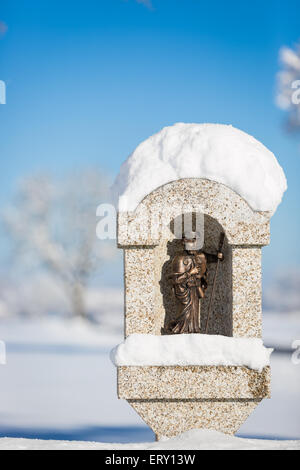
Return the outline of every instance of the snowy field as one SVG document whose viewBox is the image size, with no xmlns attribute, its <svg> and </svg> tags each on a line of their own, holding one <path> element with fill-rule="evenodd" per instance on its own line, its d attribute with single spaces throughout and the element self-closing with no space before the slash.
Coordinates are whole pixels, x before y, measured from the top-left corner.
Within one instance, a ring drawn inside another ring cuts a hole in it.
<svg viewBox="0 0 300 470">
<path fill-rule="evenodd" d="M 168 439 L 163 439 L 157 442 L 153 442 L 126 444 L 113 444 L 91 442 L 40 440 L 5 438 L 0 439 L 0 450 L 84 450 L 186 450 L 300 450 L 300 441 L 278 440 L 248 439 L 230 436 L 211 430 L 204 430 L 196 429 L 184 433 L 174 438 Z"/>
<path fill-rule="evenodd" d="M 116 388 L 116 371 L 109 358 L 109 350 L 123 339 L 121 332 L 97 327 L 76 321 L 60 321 L 50 317 L 39 320 L 0 319 L 0 339 L 5 341 L 7 349 L 7 364 L 0 366 L 0 437 L 14 437 L 59 440 L 94 441 L 107 443 L 146 442 L 150 443 L 154 441 L 154 435 L 125 401 L 117 399 Z M 291 344 L 293 340 L 300 339 L 300 315 L 277 315 L 265 314 L 265 345 L 274 346 L 279 343 L 283 352 L 276 352 L 271 356 L 272 376 L 272 400 L 264 400 L 241 428 L 238 435 L 251 438 L 300 439 L 300 365 L 293 364 L 291 360 Z M 38 447 L 43 444 L 36 442 L 20 441 L 20 445 Z M 1 441 L 0 447 L 12 445 L 11 440 Z M 68 444 L 51 442 L 51 448 Z M 87 444 L 95 449 L 97 444 Z"/>
</svg>

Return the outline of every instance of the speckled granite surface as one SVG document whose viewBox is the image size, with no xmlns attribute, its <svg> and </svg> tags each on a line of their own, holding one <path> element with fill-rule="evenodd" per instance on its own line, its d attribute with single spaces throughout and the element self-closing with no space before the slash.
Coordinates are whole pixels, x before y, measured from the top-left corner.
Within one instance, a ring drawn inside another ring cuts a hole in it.
<svg viewBox="0 0 300 470">
<path fill-rule="evenodd" d="M 244 199 L 228 187 L 216 182 L 204 179 L 186 178 L 169 183 L 157 189 L 145 197 L 134 212 L 121 212 L 118 216 L 118 245 L 122 247 L 138 245 L 157 245 L 161 238 L 161 231 L 167 231 L 167 219 L 172 220 L 182 213 L 182 207 L 187 212 L 200 212 L 209 216 L 216 220 L 223 228 L 230 244 L 251 245 L 263 246 L 269 244 L 269 227 L 270 213 L 253 211 Z M 154 220 L 151 231 L 150 219 Z"/>
<path fill-rule="evenodd" d="M 125 315 L 125 336 L 133 333 L 164 334 L 165 327 L 176 313 L 177 305 L 167 280 L 172 256 L 182 250 L 180 241 L 174 237 L 174 223 L 181 214 L 203 214 L 200 220 L 204 225 L 204 250 L 215 254 L 221 230 L 226 234 L 224 249 L 225 261 L 220 264 L 213 308 L 209 329 L 209 334 L 221 334 L 227 336 L 261 337 L 261 248 L 269 243 L 269 229 L 270 213 L 254 212 L 240 196 L 224 185 L 203 179 L 188 178 L 169 183 L 155 190 L 142 201 L 134 213 L 120 213 L 118 217 L 118 246 L 124 249 Z M 126 398 L 157 435 L 174 435 L 194 427 L 204 427 L 231 433 L 236 431 L 263 397 L 270 396 L 270 372 L 268 367 L 260 374 L 245 368 L 216 367 L 210 370 L 203 368 L 195 373 L 195 366 L 183 368 L 128 367 L 119 369 L 119 396 Z M 215 265 L 208 266 L 208 287 L 205 299 L 201 301 L 200 314 L 201 331 L 204 332 Z"/>
<path fill-rule="evenodd" d="M 259 399 L 270 397 L 270 368 L 266 366 L 261 373 L 246 367 L 235 366 L 127 366 L 118 367 L 118 398 L 133 399 L 177 399 L 181 400 L 186 399 Z"/>
<path fill-rule="evenodd" d="M 159 439 L 164 436 L 168 437 L 172 437 L 191 429 L 213 429 L 228 434 L 234 434 L 244 422 L 260 402 L 260 399 L 251 401 L 245 400 L 221 401 L 223 400 L 186 400 L 182 401 L 178 400 L 128 400 L 129 403 L 141 417 L 151 428 Z"/>
</svg>

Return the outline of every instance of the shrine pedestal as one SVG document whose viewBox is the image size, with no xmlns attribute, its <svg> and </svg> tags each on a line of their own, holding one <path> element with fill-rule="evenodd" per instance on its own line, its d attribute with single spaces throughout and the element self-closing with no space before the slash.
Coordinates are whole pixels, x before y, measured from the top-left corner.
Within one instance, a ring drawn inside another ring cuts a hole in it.
<svg viewBox="0 0 300 470">
<path fill-rule="evenodd" d="M 261 250 L 270 242 L 270 220 L 286 188 L 285 176 L 274 155 L 252 137 L 230 126 L 207 124 L 185 124 L 181 123 L 164 129 L 141 144 L 123 165 L 115 184 L 119 197 L 119 205 L 117 231 L 118 245 L 124 251 L 125 337 L 128 347 L 122 346 L 114 362 L 118 368 L 118 396 L 128 402 L 157 435 L 170 437 L 195 428 L 211 429 L 230 434 L 235 433 L 263 398 L 270 398 L 270 378 L 269 355 L 257 366 L 255 361 L 259 355 L 251 347 L 260 341 L 262 350 L 262 307 Z M 197 255 L 215 256 L 218 250 L 221 263 L 207 262 L 201 271 L 200 262 L 191 268 Z M 181 322 L 180 315 L 193 319 L 194 328 L 174 330 L 169 326 Z M 195 286 L 202 289 L 198 318 L 194 301 Z M 188 353 L 183 332 L 200 338 L 190 338 L 195 347 Z M 247 341 L 241 357 L 239 346 L 234 349 L 235 339 Z M 188 249 L 195 238 L 199 244 L 196 249 Z M 186 233 L 198 233 L 196 237 L 182 237 Z M 188 217 L 192 223 L 190 227 L 184 226 Z M 169 358 L 169 345 L 174 354 Z M 173 341 L 162 339 L 176 336 Z M 178 228 L 183 228 L 183 233 L 178 234 Z M 136 342 L 137 348 L 130 348 Z"/>
<path fill-rule="evenodd" d="M 175 436 L 190 429 L 197 428 L 213 429 L 228 434 L 234 434 L 260 402 L 264 398 L 270 398 L 270 368 L 266 367 L 260 372 L 245 367 L 233 366 L 122 366 L 118 368 L 118 397 L 126 400 L 152 429 L 159 440 L 163 436 L 170 437 Z"/>
</svg>

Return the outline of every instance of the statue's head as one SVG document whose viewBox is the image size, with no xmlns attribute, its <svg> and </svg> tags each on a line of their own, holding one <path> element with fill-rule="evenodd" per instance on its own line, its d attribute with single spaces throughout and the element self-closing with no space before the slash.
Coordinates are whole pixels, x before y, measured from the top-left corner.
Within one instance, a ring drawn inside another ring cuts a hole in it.
<svg viewBox="0 0 300 470">
<path fill-rule="evenodd" d="M 198 232 L 189 231 L 184 233 L 183 238 L 183 244 L 186 251 L 197 251 L 201 249 L 202 247 L 201 241 L 202 239 L 199 233 L 200 232 Z"/>
</svg>

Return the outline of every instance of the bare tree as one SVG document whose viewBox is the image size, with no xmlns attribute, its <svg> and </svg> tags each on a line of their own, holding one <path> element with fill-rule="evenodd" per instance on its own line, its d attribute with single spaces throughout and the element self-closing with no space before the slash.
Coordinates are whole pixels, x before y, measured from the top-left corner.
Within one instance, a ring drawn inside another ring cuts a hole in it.
<svg viewBox="0 0 300 470">
<path fill-rule="evenodd" d="M 294 50 L 286 47 L 281 48 L 280 53 L 280 62 L 282 68 L 278 74 L 278 79 L 277 104 L 280 108 L 288 112 L 288 118 L 287 122 L 289 130 L 295 130 L 300 131 L 300 42 Z"/>
<path fill-rule="evenodd" d="M 111 242 L 102 242 L 96 238 L 96 208 L 102 202 L 107 202 L 108 192 L 108 181 L 98 170 L 90 170 L 72 174 L 60 180 L 55 180 L 45 175 L 38 175 L 24 179 L 20 185 L 13 204 L 4 211 L 3 220 L 18 255 L 18 259 L 28 259 L 31 264 L 44 268 L 54 274 L 56 281 L 60 282 L 70 302 L 73 315 L 77 316 L 86 317 L 85 300 L 85 290 L 92 275 L 107 258 L 111 258 L 116 251 Z"/>
</svg>

